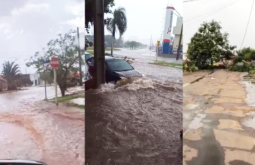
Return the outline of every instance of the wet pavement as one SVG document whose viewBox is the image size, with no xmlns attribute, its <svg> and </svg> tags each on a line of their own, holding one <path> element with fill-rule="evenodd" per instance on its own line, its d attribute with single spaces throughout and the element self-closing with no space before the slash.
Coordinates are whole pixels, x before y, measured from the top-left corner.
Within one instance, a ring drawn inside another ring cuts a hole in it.
<svg viewBox="0 0 255 165">
<path fill-rule="evenodd" d="M 90 90 L 86 92 L 86 153 L 86 165 L 105 165 L 103 164 L 113 165 L 118 164 L 123 165 L 127 164 L 166 165 L 176 165 L 182 163 L 182 143 L 179 133 L 182 127 L 182 69 L 154 65 L 143 62 L 136 61 L 132 63 L 133 67 L 147 77 L 143 78 L 122 80 L 117 85 L 109 84 L 103 85 L 99 90 Z"/>
<path fill-rule="evenodd" d="M 84 165 L 84 143 L 85 121 L 84 110 L 76 108 L 66 107 L 60 105 L 56 106 L 53 104 L 40 101 L 44 99 L 44 87 L 30 87 L 19 91 L 0 94 L 0 144 L 2 149 L 0 152 L 0 159 L 24 159 L 42 161 L 50 165 L 54 165 L 58 164 L 65 165 L 76 164 Z M 54 92 L 53 87 L 48 87 L 48 97 L 54 97 Z"/>
<path fill-rule="evenodd" d="M 156 59 L 156 52 L 154 51 L 152 51 L 146 48 L 147 49 L 134 49 L 136 50 L 125 48 L 121 48 L 121 49 L 117 51 L 113 51 L 113 52 L 114 57 L 119 57 L 121 58 L 126 57 L 131 58 L 136 60 L 134 61 L 146 63 L 153 62 L 156 60 L 161 61 L 170 62 L 168 63 L 173 63 L 182 64 L 182 59 L 176 60 L 176 58 L 168 58 L 170 57 L 174 57 L 170 55 L 167 57 L 157 57 Z M 110 51 L 106 51 L 107 53 L 111 53 Z"/>
<path fill-rule="evenodd" d="M 212 73 L 200 72 L 192 73 L 188 75 L 184 75 L 183 80 L 185 85 L 183 89 L 184 94 L 183 111 L 183 124 L 184 128 L 183 151 L 183 164 L 190 165 L 242 165 L 250 165 L 255 164 L 255 152 L 254 148 L 255 134 L 254 125 L 255 123 L 253 119 L 255 113 L 255 109 L 252 105 L 250 100 L 255 97 L 255 87 L 248 81 L 242 81 L 244 74 L 236 72 L 232 72 L 224 70 L 217 70 Z M 199 81 L 194 81 L 194 77 L 198 77 Z M 204 77 L 200 79 L 199 77 Z"/>
</svg>

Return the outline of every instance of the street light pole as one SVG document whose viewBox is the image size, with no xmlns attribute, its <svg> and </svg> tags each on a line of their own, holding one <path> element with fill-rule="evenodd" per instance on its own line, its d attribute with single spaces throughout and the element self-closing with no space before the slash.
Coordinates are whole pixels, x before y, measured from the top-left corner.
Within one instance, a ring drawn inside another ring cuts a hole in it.
<svg viewBox="0 0 255 165">
<path fill-rule="evenodd" d="M 95 77 L 96 87 L 99 87 L 100 85 L 105 83 L 105 53 L 104 34 L 104 0 L 95 0 L 95 12 L 94 31 L 94 47 L 95 65 L 96 75 Z"/>
<path fill-rule="evenodd" d="M 183 28 L 183 24 L 182 22 L 181 32 L 180 36 L 179 43 L 177 51 L 177 55 L 176 60 L 179 60 L 180 50 L 181 43 L 182 39 Z"/>
</svg>

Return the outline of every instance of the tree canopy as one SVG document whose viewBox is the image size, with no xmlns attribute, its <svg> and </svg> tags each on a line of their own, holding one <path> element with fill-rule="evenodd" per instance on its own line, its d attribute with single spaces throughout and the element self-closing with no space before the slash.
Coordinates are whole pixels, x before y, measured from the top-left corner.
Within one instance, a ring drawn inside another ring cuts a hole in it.
<svg viewBox="0 0 255 165">
<path fill-rule="evenodd" d="M 126 41 L 125 43 L 125 47 L 129 47 L 131 49 L 135 49 L 144 48 L 147 46 L 139 42 L 135 41 Z"/>
<path fill-rule="evenodd" d="M 94 8 L 95 0 L 85 0 L 85 28 L 87 29 L 87 33 L 90 27 L 89 23 L 93 24 L 94 18 L 95 13 L 93 12 L 95 11 Z M 104 0 L 104 12 L 107 13 L 112 13 L 112 10 L 111 12 L 110 7 L 113 7 L 115 5 L 114 0 Z M 107 19 L 105 19 L 105 22 L 107 22 Z"/>
<path fill-rule="evenodd" d="M 20 72 L 18 64 L 13 63 L 15 62 L 10 62 L 8 61 L 3 64 L 3 69 L 2 73 L 3 77 L 7 82 L 7 90 L 13 90 L 17 89 L 17 83 L 20 76 Z"/>
<path fill-rule="evenodd" d="M 115 38 L 116 33 L 118 30 L 120 37 L 119 37 L 120 39 L 126 30 L 127 28 L 127 19 L 125 11 L 125 9 L 121 7 L 117 9 L 116 9 L 113 14 L 113 18 L 109 18 L 108 22 L 107 23 L 107 29 L 112 35 L 111 51 L 111 55 L 113 55 L 113 49 Z"/>
<path fill-rule="evenodd" d="M 49 67 L 45 67 L 45 61 L 49 60 L 53 57 L 58 57 L 59 61 L 59 67 L 57 70 L 57 82 L 61 91 L 62 96 L 64 96 L 67 88 L 67 78 L 70 73 L 70 72 L 79 62 L 78 50 L 79 50 L 75 41 L 76 30 L 70 30 L 69 32 L 63 35 L 62 34 L 58 34 L 58 38 L 54 40 L 49 41 L 47 45 L 46 51 L 42 51 L 44 53 L 36 52 L 34 56 L 31 57 L 29 62 L 27 64 L 28 68 L 30 66 L 35 66 L 38 72 L 45 70 L 45 69 L 50 71 L 51 75 L 53 74 L 53 70 Z"/>
<path fill-rule="evenodd" d="M 208 23 L 203 23 L 193 37 L 191 38 L 191 42 L 188 44 L 187 59 L 191 61 L 194 65 L 200 69 L 206 68 L 213 65 L 215 61 L 216 62 L 217 62 L 222 58 L 228 58 L 236 47 L 234 46 L 229 45 L 228 37 L 228 33 L 222 33 L 221 30 L 222 28 L 219 23 L 213 20 L 214 21 L 212 21 Z"/>
</svg>

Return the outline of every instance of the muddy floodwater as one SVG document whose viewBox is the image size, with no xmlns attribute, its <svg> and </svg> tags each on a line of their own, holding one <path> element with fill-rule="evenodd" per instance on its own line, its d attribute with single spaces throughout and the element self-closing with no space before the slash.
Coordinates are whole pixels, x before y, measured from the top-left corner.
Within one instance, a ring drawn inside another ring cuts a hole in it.
<svg viewBox="0 0 255 165">
<path fill-rule="evenodd" d="M 99 90 L 89 90 L 86 94 L 86 154 L 86 165 L 102 165 L 107 164 L 112 165 L 117 164 L 126 165 L 124 164 L 169 165 L 176 165 L 182 163 L 182 143 L 179 133 L 182 127 L 182 70 L 175 68 L 158 66 L 150 64 L 133 63 L 134 68 L 147 76 L 143 78 L 123 80 L 116 85 L 110 84 L 103 85 Z"/>
<path fill-rule="evenodd" d="M 84 143 L 85 121 L 84 110 L 75 108 L 65 107 L 60 105 L 58 106 L 42 101 L 44 98 L 44 88 L 40 87 L 29 87 L 24 90 L 13 92 L 4 93 L 0 94 L 0 144 L 1 148 L 0 153 L 0 159 L 21 159 L 42 161 L 50 165 L 69 165 L 73 164 L 82 165 L 84 164 Z M 54 93 L 53 87 L 48 87 L 48 97 L 52 97 Z"/>
</svg>

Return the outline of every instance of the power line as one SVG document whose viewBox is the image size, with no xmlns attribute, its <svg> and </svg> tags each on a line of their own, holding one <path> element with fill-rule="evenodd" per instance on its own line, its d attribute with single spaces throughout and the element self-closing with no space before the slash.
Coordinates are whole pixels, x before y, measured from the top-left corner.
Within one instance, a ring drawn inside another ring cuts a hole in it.
<svg viewBox="0 0 255 165">
<path fill-rule="evenodd" d="M 201 17 L 204 18 L 209 17 L 210 16 L 228 7 L 234 4 L 239 1 L 241 0 L 238 0 L 234 2 L 218 10 L 217 10 L 214 12 L 210 14 L 205 16 L 206 17 Z M 198 21 L 195 21 L 192 23 L 196 22 Z M 201 20 L 200 18 L 199 20 Z M 195 18 L 194 17 L 194 19 L 195 19 Z"/>
<path fill-rule="evenodd" d="M 199 6 L 197 5 L 203 4 L 209 1 L 212 1 L 210 0 L 203 0 L 205 1 L 201 1 L 201 3 L 196 4 L 198 3 L 190 3 L 189 7 L 190 6 L 195 6 L 193 5 Z"/>
<path fill-rule="evenodd" d="M 210 14 L 212 11 L 216 11 L 214 10 L 209 11 L 210 12 L 203 13 L 203 14 L 202 16 L 200 12 L 200 14 L 195 16 L 196 17 L 194 17 L 190 19 L 184 21 L 187 22 L 188 22 L 197 18 L 201 17 L 206 14 Z M 218 4 L 214 6 L 215 7 L 222 6 L 220 5 L 224 4 L 224 6 L 228 4 L 229 4 L 229 2 L 225 3 L 220 3 L 222 2 L 221 0 L 219 4 L 218 2 Z M 207 10 L 208 11 L 208 10 L 207 8 L 205 11 Z M 211 9 L 211 7 L 209 8 Z M 214 9 L 216 8 L 212 8 Z M 216 9 L 218 9 L 217 7 Z M 233 0 L 231 0 L 231 1 L 232 1 Z M 226 2 L 226 1 L 225 0 L 225 2 Z"/>
<path fill-rule="evenodd" d="M 184 3 L 188 2 L 199 1 L 197 0 L 187 0 L 182 2 L 184 2 Z"/>
<path fill-rule="evenodd" d="M 250 12 L 249 17 L 246 28 L 245 32 L 241 45 L 240 49 L 241 49 L 246 35 L 248 27 L 250 21 L 251 15 L 253 10 L 254 0 L 252 2 L 252 4 Z"/>
</svg>

